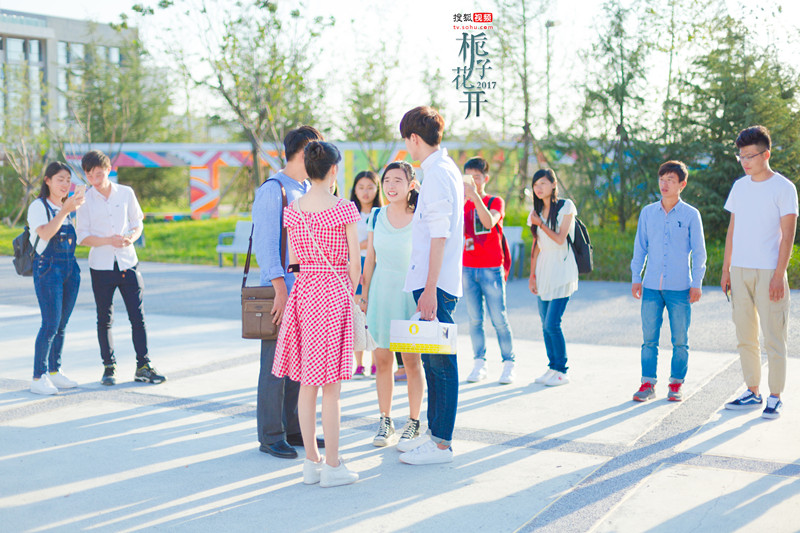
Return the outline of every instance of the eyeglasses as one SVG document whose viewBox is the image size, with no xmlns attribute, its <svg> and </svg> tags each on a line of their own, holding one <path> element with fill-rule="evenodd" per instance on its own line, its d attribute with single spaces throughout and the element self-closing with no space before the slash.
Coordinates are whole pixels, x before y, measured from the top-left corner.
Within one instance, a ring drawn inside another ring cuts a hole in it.
<svg viewBox="0 0 800 533">
<path fill-rule="evenodd" d="M 766 149 L 762 151 L 752 155 L 746 156 L 744 156 L 740 154 L 736 154 L 736 158 L 738 162 L 750 161 L 751 160 L 757 156 L 762 154 L 769 150 L 766 150 Z"/>
</svg>

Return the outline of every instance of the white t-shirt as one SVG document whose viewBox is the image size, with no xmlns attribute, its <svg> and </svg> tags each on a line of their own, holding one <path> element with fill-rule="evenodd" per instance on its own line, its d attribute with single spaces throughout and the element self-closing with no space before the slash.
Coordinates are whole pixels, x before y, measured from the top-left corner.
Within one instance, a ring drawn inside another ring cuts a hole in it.
<svg viewBox="0 0 800 533">
<path fill-rule="evenodd" d="M 132 188 L 111 182 L 111 194 L 107 199 L 94 188 L 87 190 L 85 203 L 77 210 L 77 239 L 80 244 L 87 236 L 108 237 L 114 235 L 125 235 L 141 225 L 144 216 Z M 115 249 L 111 244 L 91 248 L 88 261 L 90 269 L 99 270 L 113 270 L 116 259 L 120 270 L 130 269 L 138 263 L 138 258 L 133 245 Z"/>
<path fill-rule="evenodd" d="M 798 214 L 798 199 L 795 185 L 779 173 L 774 173 L 772 177 L 764 181 L 758 182 L 752 180 L 748 174 L 734 182 L 724 208 L 735 215 L 733 237 L 731 266 L 756 269 L 776 269 L 781 238 L 780 217 L 791 214 Z"/>
<path fill-rule="evenodd" d="M 536 278 L 538 297 L 544 301 L 549 301 L 570 296 L 577 290 L 579 273 L 574 254 L 566 239 L 563 244 L 558 244 L 548 236 L 542 228 L 537 228 L 537 239 L 540 250 L 536 261 Z M 573 215 L 568 233 L 570 239 L 574 240 L 575 230 L 575 219 L 577 215 L 577 208 L 571 200 L 565 199 L 564 204 L 558 212 L 555 231 L 559 234 L 564 216 Z M 527 220 L 527 225 L 531 226 L 531 213 Z"/>
<path fill-rule="evenodd" d="M 61 207 L 55 205 L 50 200 L 46 200 L 52 211 L 49 220 L 48 218 L 47 211 L 41 199 L 37 198 L 28 208 L 27 218 L 27 222 L 30 232 L 30 239 L 31 245 L 34 245 L 38 234 L 35 230 L 39 227 L 47 224 L 60 211 Z M 39 238 L 39 242 L 36 246 L 36 253 L 42 254 L 50 241 Z M 71 224 L 71 220 L 72 216 L 66 216 L 62 226 Z"/>
<path fill-rule="evenodd" d="M 366 213 L 360 212 L 360 220 L 356 224 L 358 236 L 359 243 L 366 241 L 368 237 L 368 229 L 367 220 L 371 213 Z M 366 248 L 360 251 L 362 257 L 366 257 Z"/>
<path fill-rule="evenodd" d="M 436 287 L 458 298 L 462 295 L 462 282 L 463 232 L 464 218 L 463 214 L 464 196 L 463 180 L 459 169 L 448 155 L 446 149 L 442 148 L 428 156 L 421 164 L 424 175 L 412 224 L 412 254 L 404 288 L 405 293 L 425 288 L 428 275 L 431 239 L 446 237 L 443 262 Z"/>
</svg>

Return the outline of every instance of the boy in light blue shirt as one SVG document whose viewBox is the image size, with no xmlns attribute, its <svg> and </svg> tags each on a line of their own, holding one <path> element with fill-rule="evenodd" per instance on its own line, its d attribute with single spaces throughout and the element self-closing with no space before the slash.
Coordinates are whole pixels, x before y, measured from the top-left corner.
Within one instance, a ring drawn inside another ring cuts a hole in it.
<svg viewBox="0 0 800 533">
<path fill-rule="evenodd" d="M 642 300 L 641 314 L 644 341 L 641 349 L 642 385 L 633 397 L 634 401 L 644 402 L 655 397 L 658 345 L 665 306 L 668 313 L 673 351 L 669 388 L 667 400 L 682 401 L 681 388 L 688 370 L 688 332 L 691 316 L 691 304 L 700 300 L 702 283 L 706 267 L 706 254 L 702 222 L 699 210 L 680 200 L 680 194 L 687 184 L 688 170 L 685 164 L 679 161 L 668 161 L 661 165 L 658 172 L 661 200 L 646 206 L 640 212 L 631 266 L 632 276 L 632 293 L 634 298 Z"/>
</svg>

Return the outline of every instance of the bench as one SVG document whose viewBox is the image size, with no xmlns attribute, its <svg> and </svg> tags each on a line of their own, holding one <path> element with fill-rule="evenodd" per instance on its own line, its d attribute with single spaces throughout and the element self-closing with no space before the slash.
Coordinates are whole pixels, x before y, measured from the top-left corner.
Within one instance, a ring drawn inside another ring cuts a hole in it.
<svg viewBox="0 0 800 533">
<path fill-rule="evenodd" d="M 525 245 L 522 238 L 524 228 L 519 226 L 504 226 L 503 231 L 510 249 L 512 261 L 511 268 L 509 274 L 509 281 L 514 278 L 516 269 L 516 277 L 521 278 L 523 273 L 525 254 Z"/>
<path fill-rule="evenodd" d="M 219 267 L 222 267 L 222 254 L 229 253 L 233 254 L 233 265 L 237 267 L 237 254 L 246 254 L 248 250 L 249 240 L 252 228 L 252 222 L 248 221 L 237 221 L 236 227 L 234 232 L 224 232 L 219 235 L 216 251 L 218 253 Z M 230 243 L 226 244 L 226 239 L 231 239 Z"/>
</svg>

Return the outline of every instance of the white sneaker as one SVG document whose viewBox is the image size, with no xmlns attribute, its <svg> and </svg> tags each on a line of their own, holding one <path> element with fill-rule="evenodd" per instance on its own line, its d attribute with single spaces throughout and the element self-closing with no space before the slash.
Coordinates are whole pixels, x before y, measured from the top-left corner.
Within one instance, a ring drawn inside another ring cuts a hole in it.
<svg viewBox="0 0 800 533">
<path fill-rule="evenodd" d="M 32 380 L 30 390 L 33 393 L 43 395 L 50 395 L 57 394 L 58 390 L 51 382 L 47 374 L 43 374 L 38 380 L 36 379 Z"/>
<path fill-rule="evenodd" d="M 568 384 L 569 380 L 565 373 L 554 371 L 552 375 L 544 384 L 547 386 L 558 386 Z"/>
<path fill-rule="evenodd" d="M 416 465 L 448 463 L 453 461 L 453 453 L 451 448 L 441 449 L 430 439 L 428 442 L 408 452 L 404 453 L 399 457 L 400 461 L 407 464 Z"/>
<path fill-rule="evenodd" d="M 474 366 L 472 371 L 468 377 L 466 382 L 473 383 L 483 380 L 487 377 L 488 368 L 484 359 L 474 359 Z"/>
<path fill-rule="evenodd" d="M 349 470 L 340 458 L 339 466 L 335 467 L 331 467 L 327 463 L 323 463 L 321 467 L 320 480 L 320 486 L 325 488 L 355 483 L 359 478 L 358 474 Z"/>
<path fill-rule="evenodd" d="M 499 380 L 499 384 L 508 384 L 512 383 L 515 379 L 515 361 L 505 361 L 503 371 Z"/>
<path fill-rule="evenodd" d="M 319 483 L 321 478 L 321 472 L 325 459 L 321 456 L 320 462 L 316 463 L 307 459 L 304 460 L 303 469 L 303 483 L 309 485 Z"/>
<path fill-rule="evenodd" d="M 555 371 L 552 369 L 548 369 L 543 375 L 539 377 L 534 380 L 535 383 L 545 384 L 552 376 Z"/>
<path fill-rule="evenodd" d="M 406 440 L 399 441 L 396 447 L 398 451 L 403 453 L 408 452 L 430 441 L 430 436 L 426 433 L 418 436 L 418 437 Z"/>
<path fill-rule="evenodd" d="M 56 387 L 60 389 L 66 389 L 73 388 L 77 387 L 78 383 L 70 379 L 63 374 L 64 373 L 58 372 L 49 374 L 49 378 L 52 384 Z"/>
</svg>

